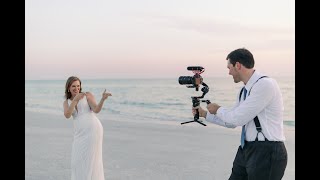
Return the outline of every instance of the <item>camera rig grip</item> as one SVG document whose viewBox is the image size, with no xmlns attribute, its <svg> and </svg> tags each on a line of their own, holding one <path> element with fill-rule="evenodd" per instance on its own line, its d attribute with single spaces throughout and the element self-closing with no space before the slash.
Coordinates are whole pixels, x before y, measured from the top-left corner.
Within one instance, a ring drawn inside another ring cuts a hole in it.
<svg viewBox="0 0 320 180">
<path fill-rule="evenodd" d="M 181 123 L 181 125 L 184 124 L 194 122 L 199 122 L 197 123 L 204 125 L 202 126 L 206 126 L 207 125 L 198 120 L 199 118 L 199 111 L 200 110 L 196 109 L 196 112 L 194 116 L 194 120 Z M 198 97 L 192 97 L 193 107 L 196 107 L 200 105 L 200 99 L 199 101 Z M 206 102 L 208 104 L 212 103 L 209 101 L 211 100 L 201 100 L 201 102 Z"/>
<path fill-rule="evenodd" d="M 204 83 L 201 84 L 204 86 L 201 90 L 203 92 L 202 96 L 195 97 L 191 97 L 192 99 L 193 107 L 196 107 L 200 105 L 200 102 L 206 102 L 208 104 L 212 103 L 209 101 L 211 100 L 198 100 L 202 98 L 203 98 L 208 91 L 209 91 L 209 87 Z M 196 112 L 194 116 L 194 120 L 181 123 L 181 125 L 184 124 L 193 122 L 197 122 L 202 125 L 205 126 L 207 125 L 198 120 L 199 118 L 199 110 L 197 109 L 196 108 Z"/>
</svg>

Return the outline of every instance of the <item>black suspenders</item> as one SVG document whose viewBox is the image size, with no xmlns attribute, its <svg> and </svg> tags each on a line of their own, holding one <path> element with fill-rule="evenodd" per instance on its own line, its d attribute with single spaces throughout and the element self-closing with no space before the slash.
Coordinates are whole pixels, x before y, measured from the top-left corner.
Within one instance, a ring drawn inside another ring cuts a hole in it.
<svg viewBox="0 0 320 180">
<path fill-rule="evenodd" d="M 262 133 L 262 134 L 267 142 L 268 141 L 269 141 L 262 132 L 262 129 L 259 121 L 258 116 L 255 116 L 254 121 L 256 127 L 257 133 L 255 141 L 258 141 L 258 133 Z M 243 87 L 240 92 L 239 99 L 240 102 L 241 98 L 241 97 L 244 87 Z M 259 80 L 262 78 L 267 77 L 269 76 L 261 76 L 254 84 Z M 248 96 L 250 95 L 251 90 L 253 86 L 252 86 L 249 91 Z"/>
</svg>

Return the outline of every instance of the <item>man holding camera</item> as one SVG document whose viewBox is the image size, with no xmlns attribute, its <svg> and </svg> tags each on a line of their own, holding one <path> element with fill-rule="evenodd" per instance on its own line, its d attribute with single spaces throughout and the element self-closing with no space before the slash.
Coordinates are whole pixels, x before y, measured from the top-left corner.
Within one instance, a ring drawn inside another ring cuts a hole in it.
<svg viewBox="0 0 320 180">
<path fill-rule="evenodd" d="M 263 75 L 254 69 L 254 58 L 250 51 L 244 48 L 240 48 L 235 50 L 228 54 L 227 59 L 227 66 L 230 75 L 232 75 L 235 83 L 243 82 L 245 86 L 241 90 L 233 108 L 222 107 L 215 103 L 211 103 L 207 105 L 209 113 L 199 106 L 193 109 L 193 114 L 196 114 L 195 109 L 199 109 L 199 116 L 204 118 L 208 121 L 215 124 L 229 128 L 234 128 L 242 125 L 241 142 L 234 160 L 231 174 L 228 180 L 279 180 L 283 177 L 287 163 L 287 152 L 284 143 L 285 138 L 283 128 L 283 103 L 281 91 L 277 83 L 274 79 Z"/>
</svg>

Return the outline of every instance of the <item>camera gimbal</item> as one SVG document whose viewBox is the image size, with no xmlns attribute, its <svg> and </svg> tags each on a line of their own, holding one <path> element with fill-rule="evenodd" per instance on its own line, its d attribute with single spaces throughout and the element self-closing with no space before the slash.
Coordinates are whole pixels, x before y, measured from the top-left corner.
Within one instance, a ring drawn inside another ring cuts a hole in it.
<svg viewBox="0 0 320 180">
<path fill-rule="evenodd" d="M 200 96 L 194 96 L 190 97 L 192 98 L 193 107 L 196 107 L 200 105 L 200 102 L 205 102 L 208 104 L 212 103 L 208 100 L 199 100 L 201 99 L 206 95 L 204 94 L 208 93 L 209 89 L 208 85 L 204 83 L 202 78 L 200 75 L 203 71 L 204 73 L 204 68 L 200 66 L 191 66 L 187 68 L 187 70 L 191 70 L 195 74 L 193 77 L 187 76 L 180 76 L 179 79 L 179 83 L 182 84 L 193 84 L 190 86 L 186 86 L 189 88 L 196 88 L 196 90 L 197 92 L 200 84 L 203 86 L 201 90 L 204 93 Z M 184 124 L 193 122 L 197 122 L 202 125 L 205 126 L 207 125 L 198 120 L 199 118 L 199 111 L 197 108 L 194 116 L 194 120 L 181 123 L 181 125 Z"/>
</svg>

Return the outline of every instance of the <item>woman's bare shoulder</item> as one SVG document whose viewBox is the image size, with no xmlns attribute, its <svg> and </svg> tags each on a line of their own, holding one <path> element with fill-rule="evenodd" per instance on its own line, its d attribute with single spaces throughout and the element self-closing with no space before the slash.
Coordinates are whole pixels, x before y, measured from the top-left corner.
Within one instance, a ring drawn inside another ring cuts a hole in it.
<svg viewBox="0 0 320 180">
<path fill-rule="evenodd" d="M 87 99 L 95 98 L 94 97 L 94 96 L 91 92 L 87 91 L 89 92 L 85 92 L 86 94 Z"/>
<path fill-rule="evenodd" d="M 67 99 L 63 101 L 63 105 L 68 105 L 68 99 Z"/>
<path fill-rule="evenodd" d="M 89 91 L 85 92 L 86 94 L 87 95 L 94 95 L 90 92 Z"/>
</svg>

